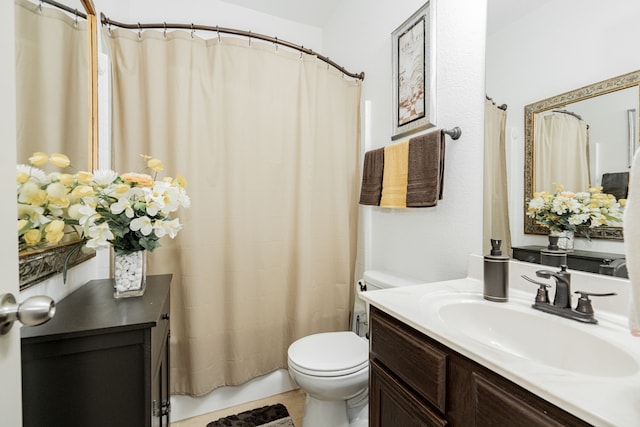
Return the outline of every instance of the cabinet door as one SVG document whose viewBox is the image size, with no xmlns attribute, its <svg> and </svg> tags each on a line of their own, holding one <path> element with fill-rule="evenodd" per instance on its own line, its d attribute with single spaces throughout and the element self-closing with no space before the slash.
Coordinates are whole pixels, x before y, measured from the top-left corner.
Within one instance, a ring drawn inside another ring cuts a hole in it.
<svg viewBox="0 0 640 427">
<path fill-rule="evenodd" d="M 370 427 L 442 427 L 447 426 L 447 422 L 421 400 L 414 396 L 412 392 L 385 370 L 374 358 L 370 364 Z"/>
<path fill-rule="evenodd" d="M 506 388 L 501 387 L 497 382 L 491 381 L 477 373 L 473 373 L 473 392 L 475 427 L 556 427 L 583 426 L 588 425 L 570 416 L 566 416 L 558 410 L 554 412 L 533 406 Z"/>
</svg>

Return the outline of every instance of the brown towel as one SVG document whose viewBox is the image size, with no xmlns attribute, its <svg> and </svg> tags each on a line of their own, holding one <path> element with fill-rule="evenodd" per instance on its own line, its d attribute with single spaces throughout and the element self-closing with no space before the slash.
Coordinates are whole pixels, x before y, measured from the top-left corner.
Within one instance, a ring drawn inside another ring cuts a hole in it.
<svg viewBox="0 0 640 427">
<path fill-rule="evenodd" d="M 432 207 L 437 205 L 438 201 L 442 199 L 443 195 L 444 162 L 445 154 L 445 134 L 439 129 L 433 131 L 411 139 L 409 142 L 409 153 L 408 176 L 406 207 Z"/>
<path fill-rule="evenodd" d="M 359 203 L 363 205 L 369 205 L 378 206 L 380 203 L 382 191 L 382 185 L 384 162 L 384 148 L 380 148 L 375 150 L 367 151 L 364 157 L 363 174 L 361 188 L 360 199 Z"/>
</svg>

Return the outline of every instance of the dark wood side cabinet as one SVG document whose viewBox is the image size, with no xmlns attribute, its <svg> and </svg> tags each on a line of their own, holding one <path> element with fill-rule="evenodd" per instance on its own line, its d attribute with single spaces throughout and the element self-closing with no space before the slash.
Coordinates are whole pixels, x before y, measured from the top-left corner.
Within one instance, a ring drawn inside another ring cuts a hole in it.
<svg viewBox="0 0 640 427">
<path fill-rule="evenodd" d="M 621 268 L 618 266 L 625 261 L 625 255 L 621 254 L 579 250 L 575 250 L 567 253 L 567 264 L 570 269 L 594 273 L 606 274 L 624 278 L 628 277 L 626 265 Z M 512 247 L 513 259 L 521 261 L 539 264 L 541 259 L 540 251 L 546 247 L 542 246 L 522 246 L 522 247 Z M 601 265 L 605 264 L 605 260 L 610 260 L 612 267 L 609 272 L 601 272 Z"/>
<path fill-rule="evenodd" d="M 22 364 L 23 426 L 77 427 L 120 427 L 169 427 L 169 324 L 171 275 L 148 276 L 145 294 L 138 298 L 114 299 L 112 280 L 92 280 L 68 296 L 57 305 L 55 317 L 49 322 L 39 327 L 22 327 Z"/>
<path fill-rule="evenodd" d="M 371 305 L 371 335 L 369 408 L 370 412 L 370 427 L 514 427 L 554 427 L 569 426 L 582 427 L 590 425 L 523 388 L 410 327 Z"/>
</svg>

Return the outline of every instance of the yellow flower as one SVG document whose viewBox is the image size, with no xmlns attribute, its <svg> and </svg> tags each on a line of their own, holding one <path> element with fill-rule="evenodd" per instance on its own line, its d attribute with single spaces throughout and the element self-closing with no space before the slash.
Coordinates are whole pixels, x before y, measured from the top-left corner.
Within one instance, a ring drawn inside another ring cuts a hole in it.
<svg viewBox="0 0 640 427">
<path fill-rule="evenodd" d="M 25 243 L 29 246 L 34 246 L 38 244 L 41 240 L 42 234 L 41 236 L 41 231 L 38 229 L 31 229 L 26 232 L 23 236 Z"/>
<path fill-rule="evenodd" d="M 67 186 L 73 185 L 74 179 L 73 175 L 69 174 L 60 174 L 58 177 L 59 182 L 64 185 Z"/>
<path fill-rule="evenodd" d="M 620 205 L 624 207 L 625 205 L 626 207 L 627 199 L 619 199 L 618 201 Z"/>
<path fill-rule="evenodd" d="M 80 198 L 92 196 L 95 194 L 93 188 L 87 185 L 79 185 L 73 189 L 71 193 L 72 197 L 76 198 Z"/>
<path fill-rule="evenodd" d="M 117 184 L 115 187 L 115 192 L 118 194 L 123 194 L 127 192 L 131 187 L 127 184 Z"/>
<path fill-rule="evenodd" d="M 603 188 L 602 186 L 598 187 L 590 187 L 589 190 L 590 193 L 598 193 L 602 192 Z"/>
<path fill-rule="evenodd" d="M 27 203 L 28 203 L 34 206 L 42 206 L 46 203 L 47 199 L 47 194 L 45 190 L 38 190 L 38 191 L 28 198 Z"/>
<path fill-rule="evenodd" d="M 60 167 L 61 168 L 65 168 L 69 166 L 70 164 L 70 160 L 66 155 L 59 153 L 52 153 L 50 158 L 49 161 L 56 166 Z"/>
<path fill-rule="evenodd" d="M 86 185 L 91 183 L 93 179 L 93 175 L 89 172 L 83 171 L 81 171 L 76 174 L 76 178 L 79 183 L 84 184 Z"/>
<path fill-rule="evenodd" d="M 48 155 L 46 153 L 42 152 L 35 152 L 29 159 L 30 163 L 35 166 L 42 166 L 47 163 L 48 159 Z"/>
<path fill-rule="evenodd" d="M 17 182 L 21 184 L 25 183 L 29 178 L 29 174 L 28 174 L 24 172 L 18 172 L 17 175 Z"/>
<path fill-rule="evenodd" d="M 18 222 L 17 226 L 18 230 L 19 233 L 29 225 L 29 221 L 28 221 L 24 219 L 19 219 Z"/>
<path fill-rule="evenodd" d="M 181 187 L 186 188 L 187 186 L 187 179 L 182 174 L 178 173 L 175 180 Z"/>
<path fill-rule="evenodd" d="M 64 229 L 65 225 L 62 220 L 52 220 L 45 228 L 45 238 L 47 242 L 52 243 L 58 243 L 63 238 L 64 234 Z"/>
<path fill-rule="evenodd" d="M 156 158 L 150 158 L 147 162 L 148 167 L 156 172 L 161 172 L 164 168 L 162 161 Z"/>
<path fill-rule="evenodd" d="M 555 183 L 554 182 L 555 186 L 556 192 L 562 192 L 560 191 L 564 190 L 564 185 Z"/>
</svg>

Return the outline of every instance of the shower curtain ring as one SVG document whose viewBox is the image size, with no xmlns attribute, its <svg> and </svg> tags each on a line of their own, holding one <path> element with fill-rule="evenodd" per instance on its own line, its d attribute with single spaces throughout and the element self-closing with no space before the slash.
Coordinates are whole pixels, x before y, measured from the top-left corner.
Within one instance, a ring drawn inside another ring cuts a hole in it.
<svg viewBox="0 0 640 427">
<path fill-rule="evenodd" d="M 165 21 L 164 23 L 164 28 L 163 35 L 166 40 L 167 34 L 167 26 Z"/>
<path fill-rule="evenodd" d="M 75 11 L 75 16 L 74 27 L 76 27 L 77 29 L 78 25 L 78 12 L 77 8 L 73 10 Z"/>
<path fill-rule="evenodd" d="M 302 45 L 300 51 L 300 55 L 299 59 L 302 60 L 303 58 L 304 45 L 303 47 Z"/>
<path fill-rule="evenodd" d="M 279 45 L 278 44 L 278 39 L 279 38 L 275 37 L 275 41 L 274 43 L 275 47 L 275 51 L 278 52 Z"/>
<path fill-rule="evenodd" d="M 216 30 L 218 39 L 218 43 L 221 43 L 221 40 L 220 33 L 218 25 L 216 25 Z"/>
<path fill-rule="evenodd" d="M 191 24 L 191 37 L 193 40 L 195 31 L 194 27 L 194 25 L 192 22 Z"/>
<path fill-rule="evenodd" d="M 38 8 L 40 13 L 42 13 L 43 7 L 43 2 L 44 1 L 40 0 Z"/>
<path fill-rule="evenodd" d="M 141 25 L 138 21 L 138 40 L 141 40 L 142 39 L 141 34 Z"/>
<path fill-rule="evenodd" d="M 249 40 L 249 47 L 251 47 L 251 40 L 252 42 L 251 35 L 251 31 L 249 31 L 249 36 L 248 34 Z"/>
</svg>

